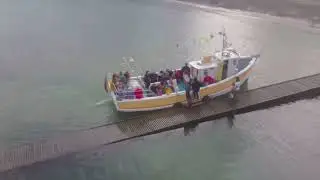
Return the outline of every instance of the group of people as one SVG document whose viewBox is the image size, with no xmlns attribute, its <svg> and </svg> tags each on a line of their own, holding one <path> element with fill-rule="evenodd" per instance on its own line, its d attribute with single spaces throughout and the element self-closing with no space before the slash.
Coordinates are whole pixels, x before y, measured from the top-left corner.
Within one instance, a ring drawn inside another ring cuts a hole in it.
<svg viewBox="0 0 320 180">
<path fill-rule="evenodd" d="M 178 84 L 184 86 L 185 92 L 186 90 L 186 95 L 187 99 L 191 99 L 191 90 L 193 93 L 193 98 L 197 99 L 201 98 L 199 96 L 200 87 L 212 84 L 216 82 L 214 78 L 209 75 L 208 76 L 208 72 L 204 72 L 205 76 L 203 81 L 201 82 L 195 77 L 192 78 L 190 68 L 187 63 L 179 70 L 174 70 L 166 69 L 164 72 L 163 70 L 158 73 L 146 71 L 146 72 L 143 78 L 144 84 L 146 90 L 141 87 L 130 87 L 129 84 L 130 75 L 128 71 L 124 73 L 122 72 L 112 74 L 112 82 L 117 93 L 117 95 L 123 97 L 124 95 L 126 99 L 133 99 L 131 98 L 140 99 L 146 96 L 160 96 L 164 94 L 169 94 L 180 91 Z M 143 94 L 146 91 L 150 91 L 146 94 Z"/>
<path fill-rule="evenodd" d="M 194 98 L 199 99 L 199 92 L 201 87 L 204 86 L 215 83 L 216 82 L 214 78 L 209 75 L 208 76 L 208 72 L 205 72 L 205 76 L 203 82 L 200 82 L 197 78 L 197 77 L 192 78 L 191 73 L 190 66 L 189 68 L 188 63 L 184 63 L 186 64 L 179 70 L 175 70 L 173 71 L 168 69 L 165 71 L 160 71 L 159 74 L 157 73 L 146 71 L 146 72 L 143 79 L 145 84 L 145 87 L 149 89 L 154 93 L 159 96 L 163 94 L 170 94 L 170 93 L 179 91 L 178 84 L 182 84 L 180 83 L 183 82 L 185 89 L 187 98 L 191 98 L 191 90 L 192 90 Z"/>
<path fill-rule="evenodd" d="M 119 74 L 115 73 L 112 76 L 112 82 L 116 89 L 118 90 L 122 90 L 127 88 L 128 87 L 128 83 L 130 78 L 130 75 L 128 71 L 127 71 L 124 73 L 120 71 Z"/>
<path fill-rule="evenodd" d="M 177 83 L 175 78 L 174 73 L 172 70 L 167 69 L 166 71 L 160 71 L 159 74 L 157 73 L 146 71 L 146 72 L 143 79 L 145 84 L 145 86 L 146 88 L 151 90 L 153 93 L 159 96 L 160 96 L 163 94 L 170 94 L 173 92 L 177 91 Z"/>
<path fill-rule="evenodd" d="M 113 88 L 117 89 L 116 90 L 115 92 L 118 100 L 125 99 L 139 99 L 143 98 L 143 89 L 139 87 L 137 87 L 133 89 L 129 86 L 129 82 L 130 76 L 129 72 L 127 71 L 124 73 L 120 71 L 119 74 L 115 73 L 112 76 L 112 82 L 114 86 Z"/>
</svg>

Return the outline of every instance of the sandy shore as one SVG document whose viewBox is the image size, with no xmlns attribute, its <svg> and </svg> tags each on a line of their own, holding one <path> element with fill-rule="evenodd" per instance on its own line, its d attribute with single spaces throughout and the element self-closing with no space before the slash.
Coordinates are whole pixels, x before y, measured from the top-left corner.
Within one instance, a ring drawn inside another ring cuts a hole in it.
<svg viewBox="0 0 320 180">
<path fill-rule="evenodd" d="M 320 0 L 179 0 L 182 1 L 187 1 L 195 3 L 203 4 L 231 9 L 247 10 L 249 11 L 265 13 L 277 16 L 281 16 L 298 18 L 307 19 L 314 23 L 320 23 Z"/>
</svg>

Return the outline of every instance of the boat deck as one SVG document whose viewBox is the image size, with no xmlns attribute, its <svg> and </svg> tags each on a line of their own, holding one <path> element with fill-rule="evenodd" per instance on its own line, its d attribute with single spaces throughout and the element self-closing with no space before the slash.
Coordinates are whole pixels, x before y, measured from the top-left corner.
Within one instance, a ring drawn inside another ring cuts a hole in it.
<svg viewBox="0 0 320 180">
<path fill-rule="evenodd" d="M 0 171 L 9 171 L 24 166 L 32 165 L 34 163 L 41 162 L 70 154 L 92 149 L 102 145 L 106 145 L 123 141 L 134 138 L 186 126 L 191 123 L 198 123 L 219 118 L 233 114 L 237 114 L 274 106 L 304 98 L 310 98 L 320 95 L 320 74 L 310 76 L 301 78 L 267 86 L 239 93 L 237 96 L 237 101 L 232 101 L 221 98 L 217 98 L 204 104 L 189 109 L 183 108 L 175 108 L 151 112 L 130 118 L 123 121 L 81 131 L 74 132 L 50 139 L 38 141 L 22 145 L 5 150 L 0 155 Z"/>
</svg>

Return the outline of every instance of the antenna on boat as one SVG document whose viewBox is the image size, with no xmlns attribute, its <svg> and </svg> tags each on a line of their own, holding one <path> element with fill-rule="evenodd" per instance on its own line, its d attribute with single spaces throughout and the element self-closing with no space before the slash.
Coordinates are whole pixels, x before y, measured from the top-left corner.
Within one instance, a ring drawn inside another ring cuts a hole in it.
<svg viewBox="0 0 320 180">
<path fill-rule="evenodd" d="M 222 36 L 222 51 L 224 51 L 224 50 L 232 45 L 231 43 L 228 43 L 228 40 L 224 26 L 223 27 L 222 32 L 221 30 L 218 34 Z"/>
</svg>

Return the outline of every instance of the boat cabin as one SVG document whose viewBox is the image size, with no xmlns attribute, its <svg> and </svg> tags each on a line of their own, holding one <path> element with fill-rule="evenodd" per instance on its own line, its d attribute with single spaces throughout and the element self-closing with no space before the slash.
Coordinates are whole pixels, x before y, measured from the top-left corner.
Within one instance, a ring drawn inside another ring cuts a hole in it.
<svg viewBox="0 0 320 180">
<path fill-rule="evenodd" d="M 222 80 L 235 74 L 238 73 L 239 69 L 238 65 L 239 63 L 240 56 L 239 55 L 235 50 L 231 49 L 226 49 L 225 51 L 216 53 L 216 54 L 209 56 L 205 56 L 200 59 L 202 60 L 197 61 L 193 61 L 189 62 L 192 77 L 197 77 L 198 80 L 203 81 L 205 76 L 205 72 L 207 72 L 209 76 L 210 76 L 217 80 L 217 81 Z"/>
<path fill-rule="evenodd" d="M 216 73 L 218 65 L 217 63 L 213 61 L 214 56 L 206 56 L 202 58 L 202 60 L 197 61 L 193 61 L 189 62 L 189 64 L 192 78 L 193 77 L 197 77 L 198 80 L 202 82 L 203 82 L 205 76 L 205 72 L 207 72 L 209 76 L 210 76 L 216 79 Z"/>
<path fill-rule="evenodd" d="M 247 66 L 250 61 L 250 58 L 241 58 L 238 52 L 233 48 L 232 48 L 230 43 L 228 43 L 226 34 L 224 30 L 218 34 L 222 36 L 222 51 L 217 51 L 212 54 L 202 57 L 201 60 L 189 62 L 189 66 L 191 71 L 191 76 L 197 78 L 198 80 L 203 82 L 206 73 L 212 78 L 213 78 L 217 81 L 223 80 L 236 74 Z"/>
</svg>

